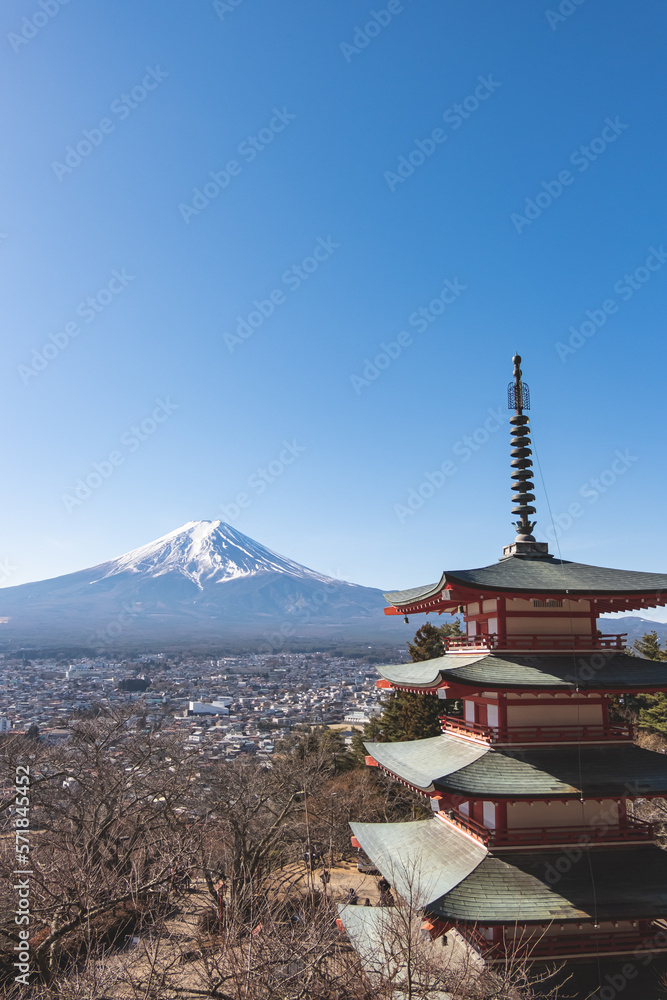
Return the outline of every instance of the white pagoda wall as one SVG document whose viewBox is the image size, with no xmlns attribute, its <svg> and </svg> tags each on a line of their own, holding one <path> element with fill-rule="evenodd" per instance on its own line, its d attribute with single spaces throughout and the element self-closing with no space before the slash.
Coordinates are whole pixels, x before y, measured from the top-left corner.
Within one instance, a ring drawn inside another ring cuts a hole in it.
<svg viewBox="0 0 667 1000">
<path fill-rule="evenodd" d="M 537 614 L 530 617 L 507 617 L 506 622 L 507 635 L 528 635 L 532 634 L 539 635 L 545 634 L 562 635 L 576 634 L 583 635 L 591 633 L 590 618 L 550 617 L 541 617 Z"/>
<path fill-rule="evenodd" d="M 605 824 L 609 826 L 616 826 L 619 821 L 618 803 L 611 801 L 600 802 L 588 800 L 582 804 L 579 800 L 568 800 L 564 802 L 555 801 L 547 802 L 519 802 L 507 805 L 507 825 L 509 829 L 532 827 L 573 827 L 590 825 L 604 828 Z"/>
<path fill-rule="evenodd" d="M 507 727 L 518 726 L 559 726 L 596 725 L 601 726 L 603 722 L 603 709 L 601 704 L 583 705 L 556 703 L 540 705 L 526 705 L 514 704 L 508 700 L 507 707 Z"/>
<path fill-rule="evenodd" d="M 583 612 L 590 612 L 590 602 L 586 600 L 574 600 L 562 599 L 562 606 L 558 607 L 551 606 L 544 608 L 536 607 L 531 599 L 513 598 L 506 599 L 506 610 L 514 612 L 519 611 L 525 611 L 538 615 L 544 611 L 548 611 L 550 615 L 553 613 L 565 614 L 570 611 Z"/>
</svg>

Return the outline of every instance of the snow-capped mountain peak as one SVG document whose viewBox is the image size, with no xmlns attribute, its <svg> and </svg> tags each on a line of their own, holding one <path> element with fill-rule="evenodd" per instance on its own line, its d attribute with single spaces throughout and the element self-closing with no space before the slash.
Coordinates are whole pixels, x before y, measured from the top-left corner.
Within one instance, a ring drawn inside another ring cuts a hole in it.
<svg viewBox="0 0 667 1000">
<path fill-rule="evenodd" d="M 203 648 L 228 649 L 238 642 L 281 653 L 294 644 L 363 637 L 364 642 L 404 631 L 404 624 L 383 614 L 384 598 L 379 590 L 351 584 L 314 571 L 276 553 L 226 523 L 215 521 L 193 521 L 113 560 L 63 576 L 0 590 L 0 642 L 32 646 L 66 643 L 98 649 L 165 648 L 165 644 L 185 649 Z"/>
<path fill-rule="evenodd" d="M 309 569 L 272 551 L 221 520 L 189 521 L 183 526 L 100 567 L 103 572 L 94 582 L 123 574 L 139 574 L 148 578 L 155 578 L 169 574 L 179 574 L 203 589 L 204 584 L 220 583 L 265 573 L 281 573 L 295 578 L 325 583 L 339 582 Z"/>
</svg>

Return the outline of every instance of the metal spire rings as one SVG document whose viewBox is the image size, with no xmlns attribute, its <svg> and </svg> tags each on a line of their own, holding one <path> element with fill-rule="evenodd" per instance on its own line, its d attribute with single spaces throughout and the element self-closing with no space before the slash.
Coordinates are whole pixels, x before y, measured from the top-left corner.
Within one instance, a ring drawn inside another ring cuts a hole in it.
<svg viewBox="0 0 667 1000">
<path fill-rule="evenodd" d="M 515 410 L 515 415 L 510 418 L 511 430 L 511 455 L 513 502 L 512 513 L 520 519 L 512 524 L 517 530 L 516 542 L 535 542 L 532 532 L 536 522 L 530 521 L 529 516 L 536 513 L 535 507 L 531 505 L 535 500 L 532 466 L 529 418 L 522 411 L 530 408 L 530 395 L 528 385 L 521 381 L 521 358 L 518 354 L 513 357 L 514 369 L 514 378 L 508 387 L 508 407 Z"/>
</svg>

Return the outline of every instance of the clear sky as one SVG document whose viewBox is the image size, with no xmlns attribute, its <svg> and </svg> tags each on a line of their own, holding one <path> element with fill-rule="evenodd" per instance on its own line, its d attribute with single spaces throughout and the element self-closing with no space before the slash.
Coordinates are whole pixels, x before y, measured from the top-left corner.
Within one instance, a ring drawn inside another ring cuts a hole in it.
<svg viewBox="0 0 667 1000">
<path fill-rule="evenodd" d="M 665 5 L 657 0 L 499 3 L 495 0 L 285 0 L 112 0 L 4 0 L 0 14 L 3 155 L 0 162 L 0 274 L 4 331 L 2 381 L 4 479 L 0 584 L 11 585 L 73 571 L 117 556 L 190 520 L 223 518 L 264 544 L 317 570 L 367 585 L 403 588 L 435 580 L 442 570 L 488 564 L 512 538 L 506 389 L 515 350 L 523 355 L 537 450 L 564 557 L 593 564 L 666 571 L 664 426 L 667 235 L 665 220 Z M 551 525 L 544 489 L 537 480 L 538 537 Z"/>
</svg>

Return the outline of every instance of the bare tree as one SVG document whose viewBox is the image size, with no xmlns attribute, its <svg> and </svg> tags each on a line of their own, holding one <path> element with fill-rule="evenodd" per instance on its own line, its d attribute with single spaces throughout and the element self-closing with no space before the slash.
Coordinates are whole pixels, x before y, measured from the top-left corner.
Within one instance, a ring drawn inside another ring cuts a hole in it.
<svg viewBox="0 0 667 1000">
<path fill-rule="evenodd" d="M 305 802 L 321 780 L 322 768 L 318 758 L 301 760 L 278 756 L 268 764 L 250 759 L 218 764 L 208 772 L 200 800 L 204 808 L 202 819 L 204 829 L 202 863 L 204 876 L 212 896 L 218 896 L 214 883 L 215 877 L 223 877 L 231 906 L 247 910 L 260 890 L 263 879 L 269 872 L 298 857 L 301 833 L 294 825 L 294 818 L 302 813 Z"/>
<path fill-rule="evenodd" d="M 509 960 L 504 969 L 484 970 L 462 946 L 456 962 L 440 942 L 424 938 L 422 911 L 428 899 L 417 866 L 393 909 L 356 907 L 382 930 L 370 965 L 336 926 L 337 908 L 330 893 L 316 892 L 300 857 L 304 844 L 346 848 L 349 818 L 389 819 L 412 812 L 414 799 L 392 798 L 382 779 L 364 770 L 338 774 L 325 753 L 279 754 L 269 764 L 251 759 L 207 765 L 163 733 L 136 733 L 127 718 L 110 718 L 79 723 L 66 747 L 55 748 L 23 743 L 4 747 L 7 767 L 22 759 L 28 747 L 32 778 L 31 954 L 33 963 L 30 996 L 39 1000 L 368 1000 L 372 997 L 431 1000 L 446 992 L 455 1000 L 524 1000 L 539 996 L 523 959 Z M 12 922 L 11 874 L 16 863 L 11 839 L 0 837 L 0 903 L 7 915 L 0 924 L 5 995 L 26 995 L 12 980 L 12 950 L 17 941 Z M 11 817 L 13 791 L 6 789 L 6 813 Z"/>
<path fill-rule="evenodd" d="M 31 815 L 33 860 L 30 884 L 33 935 L 31 939 L 32 956 L 43 983 L 50 983 L 63 963 L 70 964 L 95 944 L 105 948 L 130 931 L 137 921 L 166 907 L 175 868 L 188 863 L 197 848 L 182 805 L 191 782 L 192 768 L 179 749 L 156 734 L 133 734 L 127 718 L 81 723 L 74 728 L 70 742 L 34 768 Z M 15 861 L 10 849 L 5 849 L 1 862 L 8 887 Z"/>
</svg>

